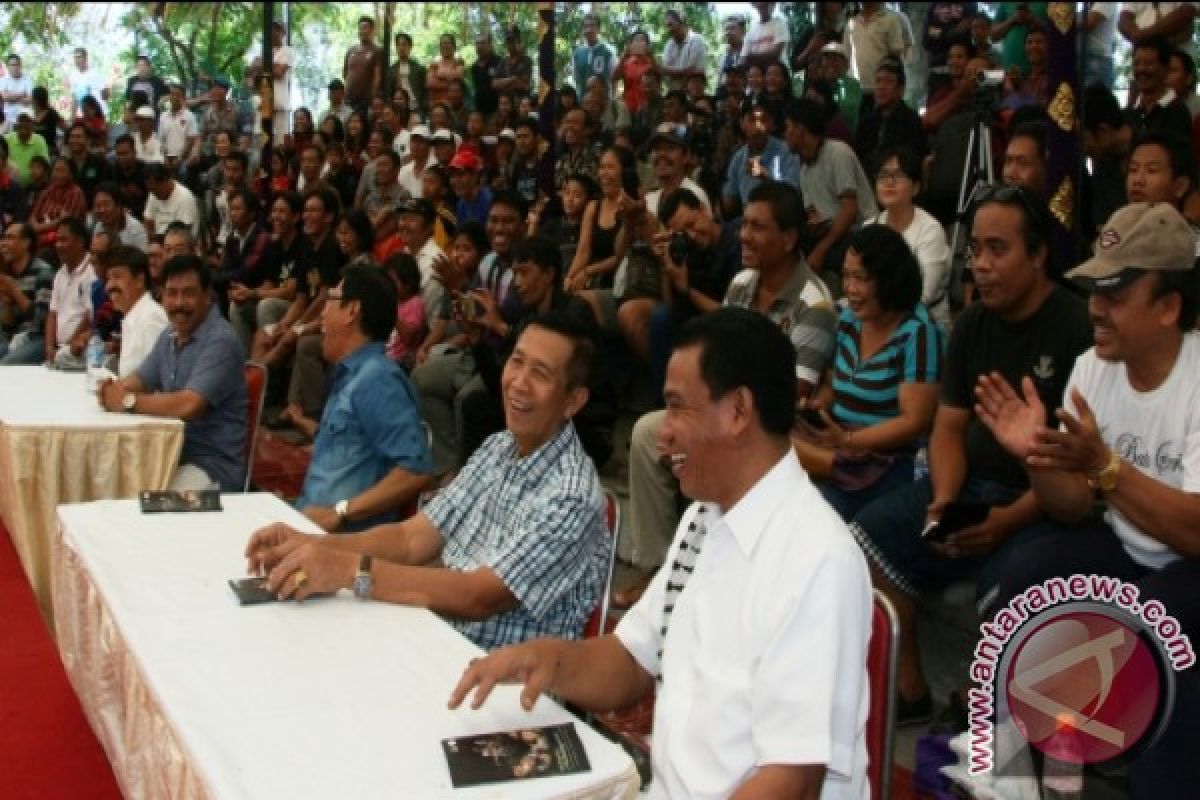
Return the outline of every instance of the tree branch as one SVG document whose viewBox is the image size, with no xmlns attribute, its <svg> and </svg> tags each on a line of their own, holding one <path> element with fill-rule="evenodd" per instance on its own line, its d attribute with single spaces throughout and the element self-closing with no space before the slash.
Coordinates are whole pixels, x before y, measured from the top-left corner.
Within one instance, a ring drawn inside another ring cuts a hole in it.
<svg viewBox="0 0 1200 800">
<path fill-rule="evenodd" d="M 215 64 L 216 56 L 216 46 L 220 11 L 225 4 L 220 2 L 211 3 L 210 27 L 208 45 L 206 56 L 206 61 L 211 64 Z"/>
</svg>

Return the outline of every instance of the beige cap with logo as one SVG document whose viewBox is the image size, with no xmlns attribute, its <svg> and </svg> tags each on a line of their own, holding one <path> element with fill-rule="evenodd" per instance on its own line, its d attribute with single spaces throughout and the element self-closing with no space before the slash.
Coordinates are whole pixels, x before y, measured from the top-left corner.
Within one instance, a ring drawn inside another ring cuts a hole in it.
<svg viewBox="0 0 1200 800">
<path fill-rule="evenodd" d="M 1114 212 L 1096 239 L 1093 258 L 1066 273 L 1066 277 L 1092 292 L 1115 291 L 1132 282 L 1148 271 L 1180 271 L 1192 269 L 1196 258 L 1196 234 L 1185 218 L 1170 203 L 1131 203 Z"/>
</svg>

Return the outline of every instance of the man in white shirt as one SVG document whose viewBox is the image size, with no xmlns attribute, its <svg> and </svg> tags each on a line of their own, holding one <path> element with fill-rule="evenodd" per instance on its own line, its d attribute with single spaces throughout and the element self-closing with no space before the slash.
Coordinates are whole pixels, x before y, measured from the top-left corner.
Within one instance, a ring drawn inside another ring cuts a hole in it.
<svg viewBox="0 0 1200 800">
<path fill-rule="evenodd" d="M 1173 44 L 1192 52 L 1191 44 L 1198 3 L 1193 2 L 1123 2 L 1117 26 L 1121 34 L 1133 45 L 1155 36 L 1164 36 Z"/>
<path fill-rule="evenodd" d="M 436 212 L 431 202 L 420 198 L 411 198 L 403 201 L 396 207 L 399 230 L 416 262 L 420 272 L 422 297 L 426 309 L 441 309 L 445 290 L 434 267 L 435 262 L 444 255 L 433 237 Z"/>
<path fill-rule="evenodd" d="M 14 123 L 21 113 L 32 113 L 30 105 L 31 101 L 32 83 L 30 77 L 22 75 L 22 63 L 20 57 L 15 54 L 10 54 L 7 60 L 7 72 L 0 80 L 0 98 L 3 102 L 6 123 Z"/>
<path fill-rule="evenodd" d="M 144 104 L 134 112 L 134 124 L 135 130 L 133 134 L 136 158 L 144 163 L 165 163 L 161 140 L 155 132 L 155 113 L 152 107 Z"/>
<path fill-rule="evenodd" d="M 191 110 L 185 107 L 183 86 L 177 83 L 171 83 L 169 90 L 169 110 L 161 115 L 158 124 L 158 133 L 162 146 L 162 150 L 166 164 L 173 169 L 189 160 L 198 146 L 199 130 L 195 116 Z"/>
<path fill-rule="evenodd" d="M 1111 577 L 1136 585 L 1138 605 L 1148 611 L 1155 602 L 1193 642 L 1200 633 L 1200 558 L 1200 382 L 1200 335 L 1195 331 L 1198 296 L 1194 270 L 1195 234 L 1186 219 L 1168 203 L 1134 203 L 1115 211 L 1096 239 L 1095 256 L 1065 275 L 1089 291 L 1095 346 L 1078 357 L 1066 388 L 1057 429 L 1045 426 L 1045 408 L 1027 376 L 1019 393 L 1001 379 L 980 379 L 977 410 L 999 443 L 1024 464 L 1042 513 L 1067 528 L 1025 545 L 1008 562 L 993 609 L 1000 610 L 1022 592 L 1050 578 L 1078 574 Z M 1130 765 L 1130 797 L 1159 798 L 1194 796 L 1199 774 L 1193 747 L 1200 738 L 1196 668 L 1177 675 L 1171 708 L 1163 709 L 1167 725 L 1155 739 L 1127 742 L 1130 749 L 1147 744 Z M 1093 515 L 1098 494 L 1106 508 L 1100 517 Z"/>
<path fill-rule="evenodd" d="M 686 188 L 693 192 L 707 211 L 711 211 L 710 201 L 704 189 L 687 175 L 694 164 L 686 126 L 663 122 L 658 126 L 648 145 L 653 155 L 652 163 L 659 188 L 645 195 L 646 212 L 656 216 L 660 199 L 678 188 Z"/>
<path fill-rule="evenodd" d="M 786 62 L 786 50 L 791 37 L 786 21 L 781 17 L 774 14 L 775 2 L 757 2 L 752 4 L 758 12 L 759 18 L 752 24 L 743 41 L 742 60 L 748 66 L 754 65 L 763 68 L 774 62 Z"/>
<path fill-rule="evenodd" d="M 199 216 L 195 197 L 184 185 L 175 180 L 171 172 L 162 164 L 149 164 L 145 169 L 146 183 L 149 193 L 143 217 L 148 234 L 164 233 L 170 224 L 177 221 L 187 224 L 193 236 L 198 236 Z"/>
<path fill-rule="evenodd" d="M 74 50 L 74 70 L 68 70 L 67 81 L 71 98 L 70 119 L 76 119 L 81 113 L 81 105 L 83 98 L 90 95 L 95 98 L 100 106 L 102 114 L 107 115 L 107 101 L 109 94 L 108 84 L 98 70 L 89 67 L 87 50 L 81 47 Z"/>
<path fill-rule="evenodd" d="M 433 156 L 429 142 L 430 132 L 427 126 L 423 124 L 418 124 L 411 130 L 409 138 L 409 149 L 410 159 L 399 169 L 398 182 L 408 193 L 411 197 L 420 198 L 422 194 L 421 178 L 425 170 L 430 166 L 437 163 L 437 159 Z"/>
<path fill-rule="evenodd" d="M 295 62 L 294 52 L 286 43 L 286 29 L 282 22 L 275 21 L 272 28 L 272 59 L 274 116 L 273 121 L 273 134 L 278 137 L 290 132 L 291 114 L 291 101 L 290 96 L 291 72 Z"/>
<path fill-rule="evenodd" d="M 92 315 L 92 286 L 97 278 L 86 247 L 87 232 L 83 222 L 76 217 L 65 217 L 57 225 L 55 248 L 61 263 L 54 279 L 44 339 L 46 361 L 55 361 L 61 350 L 64 358 L 78 358 L 82 351 L 85 337 L 90 328 Z"/>
<path fill-rule="evenodd" d="M 703 78 L 705 74 L 706 52 L 706 45 L 702 36 L 696 32 L 690 31 L 680 12 L 674 9 L 666 11 L 666 20 L 669 36 L 664 48 L 661 70 L 669 80 L 670 89 L 682 89 L 690 76 L 697 75 Z"/>
<path fill-rule="evenodd" d="M 124 314 L 121 324 L 120 348 L 117 372 L 120 379 L 129 376 L 140 366 L 153 347 L 159 336 L 168 324 L 167 315 L 148 290 L 150 281 L 147 258 L 141 250 L 126 246 L 117 246 L 107 255 L 106 288 L 113 305 Z"/>
<path fill-rule="evenodd" d="M 902 15 L 888 8 L 881 2 L 864 2 L 860 13 L 847 23 L 847 38 L 851 41 L 856 74 L 862 89 L 864 105 L 863 112 L 873 106 L 874 80 L 878 66 L 888 56 L 904 62 L 913 43 L 911 33 Z"/>
<path fill-rule="evenodd" d="M 453 709 L 476 687 L 471 705 L 477 709 L 497 682 L 523 682 L 521 704 L 531 710 L 539 694 L 546 691 L 587 710 L 625 708 L 655 690 L 652 798 L 807 797 L 867 799 L 865 724 L 868 708 L 866 661 L 872 603 L 867 565 L 844 524 L 810 483 L 789 444 L 796 396 L 794 352 L 787 336 L 763 315 L 746 309 L 723 309 L 695 318 L 686 326 L 668 366 L 665 396 L 668 410 L 657 441 L 685 493 L 696 501 L 683 517 L 670 552 L 673 563 L 656 575 L 643 597 L 622 619 L 614 634 L 575 642 L 543 639 L 499 650 L 469 665 L 449 701 Z"/>
</svg>

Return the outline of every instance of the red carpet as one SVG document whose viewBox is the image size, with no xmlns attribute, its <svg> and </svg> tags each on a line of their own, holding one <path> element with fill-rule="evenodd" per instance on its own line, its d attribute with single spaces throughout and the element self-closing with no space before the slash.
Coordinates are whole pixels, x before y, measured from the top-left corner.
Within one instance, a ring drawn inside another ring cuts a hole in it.
<svg viewBox="0 0 1200 800">
<path fill-rule="evenodd" d="M 296 446 L 285 441 L 264 426 L 259 431 L 251 480 L 256 490 L 275 493 L 290 502 L 298 497 L 311 459 L 311 446 Z"/>
<path fill-rule="evenodd" d="M 38 611 L 31 588 L 17 558 L 7 531 L 0 525 L 0 607 L 3 611 L 3 621 L 0 625 L 0 795 L 8 800 L 105 800 L 122 798 L 107 758 L 87 722 L 59 658 L 57 649 Z"/>
</svg>

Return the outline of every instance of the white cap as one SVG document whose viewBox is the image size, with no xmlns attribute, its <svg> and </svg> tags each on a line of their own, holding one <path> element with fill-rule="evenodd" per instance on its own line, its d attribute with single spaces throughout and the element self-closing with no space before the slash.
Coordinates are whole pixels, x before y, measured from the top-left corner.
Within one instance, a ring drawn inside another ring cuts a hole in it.
<svg viewBox="0 0 1200 800">
<path fill-rule="evenodd" d="M 511 128 L 505 128 L 500 131 L 498 135 L 498 139 L 510 139 L 515 140 L 516 136 L 515 131 Z"/>
<path fill-rule="evenodd" d="M 454 141 L 454 136 L 452 132 L 447 129 L 443 128 L 432 133 L 431 139 L 434 141 Z"/>
<path fill-rule="evenodd" d="M 428 126 L 424 124 L 418 124 L 413 127 L 410 132 L 410 137 L 414 136 L 418 136 L 426 139 L 430 139 L 430 132 Z"/>
<path fill-rule="evenodd" d="M 138 108 L 135 113 L 135 117 L 142 118 L 151 119 L 155 118 L 154 110 L 149 105 L 143 105 Z"/>
</svg>

